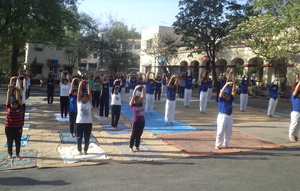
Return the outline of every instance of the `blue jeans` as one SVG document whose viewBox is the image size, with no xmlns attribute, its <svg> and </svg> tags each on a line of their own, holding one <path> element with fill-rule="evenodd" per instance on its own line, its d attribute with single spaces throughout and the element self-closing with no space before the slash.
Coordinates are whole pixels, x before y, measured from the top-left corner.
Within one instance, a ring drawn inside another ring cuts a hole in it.
<svg viewBox="0 0 300 191">
<path fill-rule="evenodd" d="M 92 123 L 78 123 L 76 124 L 77 140 L 77 147 L 79 152 L 83 151 L 82 150 L 82 139 L 84 135 L 84 140 L 85 144 L 84 149 L 85 153 L 88 149 L 90 140 L 90 137 L 92 129 Z"/>
</svg>

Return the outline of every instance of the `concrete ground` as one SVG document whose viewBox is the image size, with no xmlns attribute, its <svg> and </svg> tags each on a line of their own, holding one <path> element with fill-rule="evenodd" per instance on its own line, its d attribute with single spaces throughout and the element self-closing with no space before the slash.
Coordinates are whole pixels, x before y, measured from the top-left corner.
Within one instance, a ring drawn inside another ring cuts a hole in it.
<svg viewBox="0 0 300 191">
<path fill-rule="evenodd" d="M 38 151 L 37 164 L 37 168 L 75 166 L 96 164 L 103 163 L 115 163 L 132 161 L 132 158 L 125 155 L 115 146 L 114 142 L 128 142 L 129 134 L 122 134 L 112 135 L 107 133 L 101 129 L 100 124 L 109 124 L 110 120 L 100 121 L 93 116 L 93 129 L 92 133 L 98 141 L 98 145 L 106 152 L 110 159 L 99 162 L 83 162 L 71 164 L 64 164 L 57 149 L 62 144 L 59 137 L 58 131 L 65 131 L 69 130 L 69 122 L 58 122 L 52 113 L 59 113 L 59 101 L 54 101 L 54 105 L 48 105 L 45 100 L 45 89 L 41 87 L 32 87 L 32 95 L 29 99 L 27 109 L 34 108 L 38 109 L 30 112 L 30 119 L 24 122 L 31 125 L 29 130 L 24 130 L 23 134 L 30 134 L 29 146 L 21 149 L 33 149 Z M 238 97 L 234 106 L 234 130 L 254 137 L 266 141 L 273 143 L 279 147 L 298 145 L 298 143 L 292 143 L 288 141 L 287 133 L 290 119 L 284 115 L 288 115 L 289 101 L 280 101 L 277 109 L 278 113 L 271 119 L 266 117 L 265 113 L 268 100 L 263 98 L 250 98 L 248 110 L 244 112 L 239 112 Z M 209 103 L 205 114 L 200 114 L 199 109 L 199 102 L 194 90 L 194 94 L 189 108 L 184 108 L 182 99 L 177 99 L 176 113 L 175 118 L 182 122 L 197 128 L 204 131 L 207 127 L 215 127 L 216 123 L 217 109 L 217 103 L 213 100 Z M 144 161 L 163 160 L 186 157 L 191 156 L 186 153 L 182 149 L 164 142 L 159 138 L 145 130 L 141 139 L 146 145 L 150 145 L 152 149 L 164 155 L 158 158 L 139 158 L 138 160 Z M 165 96 L 159 101 L 155 101 L 155 109 L 164 114 L 165 100 Z M 130 127 L 130 120 L 124 117 L 119 121 Z M 3 129 L 0 133 L 0 140 L 2 140 L 2 146 L 5 142 L 5 134 Z M 1 109 L 0 122 L 4 124 L 5 110 Z M 96 109 L 92 113 L 99 113 Z M 66 146 L 75 144 L 64 144 L 62 145 Z M 7 149 L 3 147 L 3 150 Z"/>
</svg>

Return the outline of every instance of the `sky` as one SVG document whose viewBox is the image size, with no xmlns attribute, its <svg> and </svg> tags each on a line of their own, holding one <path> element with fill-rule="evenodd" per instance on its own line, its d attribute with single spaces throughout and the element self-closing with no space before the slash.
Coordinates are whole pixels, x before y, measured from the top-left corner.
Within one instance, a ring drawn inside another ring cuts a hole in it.
<svg viewBox="0 0 300 191">
<path fill-rule="evenodd" d="M 179 13 L 179 9 L 178 5 L 180 0 L 78 0 L 79 4 L 79 11 L 87 13 L 95 19 L 101 18 L 106 21 L 107 15 L 112 15 L 115 20 L 122 21 L 130 28 L 135 27 L 139 33 L 143 30 L 161 25 L 162 26 L 171 26 L 176 20 L 175 16 Z"/>
</svg>

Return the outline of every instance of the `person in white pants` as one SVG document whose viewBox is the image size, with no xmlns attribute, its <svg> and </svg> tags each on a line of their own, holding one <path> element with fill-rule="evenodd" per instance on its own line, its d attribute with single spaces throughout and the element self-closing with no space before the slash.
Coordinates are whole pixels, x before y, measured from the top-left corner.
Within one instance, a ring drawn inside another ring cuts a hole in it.
<svg viewBox="0 0 300 191">
<path fill-rule="evenodd" d="M 274 82 L 278 80 L 274 80 L 271 84 L 269 88 L 269 92 L 270 96 L 268 108 L 267 115 L 268 116 L 271 118 L 272 118 L 275 110 L 278 103 L 278 84 Z"/>
<path fill-rule="evenodd" d="M 145 114 L 147 115 L 150 110 L 150 115 L 152 115 L 153 114 L 154 100 L 155 80 L 154 82 L 155 76 L 156 75 L 152 72 L 148 72 L 146 75 L 146 99 Z M 150 79 L 150 74 L 153 74 L 153 79 Z"/>
<path fill-rule="evenodd" d="M 232 104 L 234 100 L 236 93 L 236 88 L 234 82 L 227 82 L 223 88 L 221 89 L 218 100 L 218 109 L 219 113 L 217 117 L 217 132 L 215 145 L 215 149 L 220 149 L 223 141 L 223 147 L 224 145 L 227 149 L 229 147 L 229 143 L 232 133 L 233 118 L 232 117 Z M 230 93 L 225 92 L 226 87 L 230 85 L 231 84 L 233 85 L 232 92 Z"/>
<path fill-rule="evenodd" d="M 292 96 L 291 97 L 292 108 L 291 117 L 291 123 L 289 129 L 289 137 L 290 141 L 298 141 L 298 136 L 300 128 L 300 94 L 299 87 L 300 89 L 300 84 L 298 81 L 297 86 L 296 86 Z"/>
<path fill-rule="evenodd" d="M 189 73 L 191 73 L 189 76 L 188 74 L 188 70 L 186 73 L 185 80 L 185 84 L 184 99 L 184 107 L 189 107 L 190 102 L 192 93 L 192 88 L 193 82 L 192 84 L 192 72 Z"/>
<path fill-rule="evenodd" d="M 207 103 L 210 103 L 212 94 L 212 79 L 210 78 L 208 78 L 208 89 L 207 93 L 208 91 Z"/>
<path fill-rule="evenodd" d="M 208 71 L 206 71 L 202 78 L 202 80 L 200 86 L 200 93 L 199 97 L 200 97 L 199 103 L 200 111 L 201 113 L 205 113 L 206 108 L 207 104 L 208 94 L 208 82 L 207 78 L 208 74 Z"/>
<path fill-rule="evenodd" d="M 244 76 L 242 79 L 240 86 L 240 111 L 245 111 L 248 103 L 248 94 L 249 92 L 248 87 L 249 81 L 247 76 Z"/>
<path fill-rule="evenodd" d="M 166 90 L 167 82 L 167 78 L 165 74 L 163 74 L 162 85 L 162 95 L 165 96 L 166 96 Z"/>
<path fill-rule="evenodd" d="M 174 118 L 175 116 L 176 98 L 176 93 L 178 85 L 178 77 L 177 75 L 173 75 L 168 83 L 167 88 L 167 97 L 165 109 L 165 117 L 164 119 L 167 127 L 168 126 L 170 122 L 170 125 L 173 125 Z"/>
</svg>

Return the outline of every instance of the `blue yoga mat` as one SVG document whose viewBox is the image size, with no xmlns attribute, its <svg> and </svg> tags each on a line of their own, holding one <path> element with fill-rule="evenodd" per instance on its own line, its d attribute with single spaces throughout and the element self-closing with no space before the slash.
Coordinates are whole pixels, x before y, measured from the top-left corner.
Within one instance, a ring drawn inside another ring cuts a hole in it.
<svg viewBox="0 0 300 191">
<path fill-rule="evenodd" d="M 29 143 L 28 143 L 30 135 L 22 135 L 21 140 L 21 147 L 24 147 L 29 145 Z M 15 142 L 13 142 L 13 146 L 15 147 Z M 6 142 L 4 146 L 7 147 L 7 143 Z"/>
<path fill-rule="evenodd" d="M 151 115 L 146 115 L 145 118 L 146 123 L 145 124 L 145 130 L 146 130 L 154 134 L 159 134 L 176 133 L 180 133 L 189 132 L 198 131 L 198 129 L 192 127 L 177 120 L 174 120 L 173 125 L 174 126 L 165 126 L 164 118 L 164 114 L 161 113 L 155 110 L 154 109 L 152 117 Z M 128 103 L 123 103 L 122 106 L 121 111 L 123 115 L 130 119 L 131 119 L 132 115 L 132 113 L 130 107 Z"/>
<path fill-rule="evenodd" d="M 61 140 L 62 143 L 77 143 L 77 139 L 76 137 L 72 138 L 70 136 L 70 131 L 59 131 L 59 133 Z M 90 142 L 97 142 L 96 138 L 91 134 L 90 138 Z M 84 137 L 82 140 L 83 144 L 84 142 Z"/>
<path fill-rule="evenodd" d="M 111 134 L 127 134 L 131 133 L 131 129 L 124 124 L 125 123 L 119 123 L 117 128 L 116 129 L 112 129 L 112 128 L 111 124 L 101 124 L 101 127 L 106 133 Z"/>
</svg>

